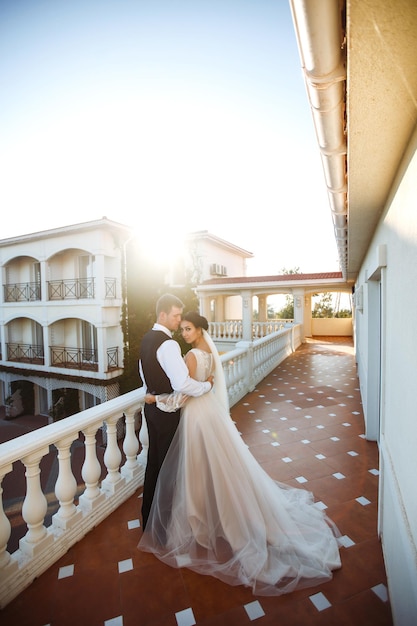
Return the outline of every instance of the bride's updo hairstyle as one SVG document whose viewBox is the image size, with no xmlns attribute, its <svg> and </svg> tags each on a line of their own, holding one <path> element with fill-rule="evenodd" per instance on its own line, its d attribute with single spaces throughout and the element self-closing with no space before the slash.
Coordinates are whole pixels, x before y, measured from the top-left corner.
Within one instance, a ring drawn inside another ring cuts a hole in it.
<svg viewBox="0 0 417 626">
<path fill-rule="evenodd" d="M 185 321 L 191 322 L 196 328 L 201 328 L 207 331 L 208 329 L 208 321 L 205 317 L 194 311 L 192 311 L 182 315 L 182 320 Z"/>
</svg>

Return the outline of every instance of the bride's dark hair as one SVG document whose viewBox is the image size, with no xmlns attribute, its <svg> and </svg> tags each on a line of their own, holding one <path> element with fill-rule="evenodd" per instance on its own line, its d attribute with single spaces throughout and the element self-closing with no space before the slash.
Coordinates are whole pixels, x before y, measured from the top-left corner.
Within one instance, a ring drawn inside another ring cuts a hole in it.
<svg viewBox="0 0 417 626">
<path fill-rule="evenodd" d="M 187 313 L 182 315 L 182 320 L 191 322 L 196 328 L 201 328 L 207 331 L 208 329 L 208 321 L 205 317 L 200 315 L 199 313 L 194 311 L 191 311 Z"/>
</svg>

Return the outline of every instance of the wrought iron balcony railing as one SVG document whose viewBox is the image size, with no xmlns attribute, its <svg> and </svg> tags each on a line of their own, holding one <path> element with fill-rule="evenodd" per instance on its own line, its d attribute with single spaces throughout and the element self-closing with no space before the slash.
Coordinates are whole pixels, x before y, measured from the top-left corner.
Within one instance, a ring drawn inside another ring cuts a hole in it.
<svg viewBox="0 0 417 626">
<path fill-rule="evenodd" d="M 12 283 L 3 285 L 4 295 L 4 302 L 20 302 L 37 301 L 41 299 L 41 289 L 40 282 L 26 282 L 24 283 Z"/>
<path fill-rule="evenodd" d="M 42 345 L 15 343 L 6 343 L 7 351 L 7 360 L 11 361 L 41 364 L 44 364 L 44 351 Z"/>
<path fill-rule="evenodd" d="M 98 361 L 97 352 L 95 349 L 91 349 L 72 347 L 56 347 L 54 346 L 50 348 L 51 356 L 51 366 L 83 370 L 98 371 Z"/>
<path fill-rule="evenodd" d="M 91 299 L 95 297 L 95 291 L 94 280 L 93 278 L 85 279 L 79 279 L 54 280 L 48 282 L 48 296 L 49 300 L 58 300 Z"/>
<path fill-rule="evenodd" d="M 51 352 L 51 366 L 83 370 L 98 371 L 98 360 L 97 351 L 93 349 L 66 347 L 56 347 L 54 346 L 50 348 Z M 119 347 L 111 347 L 107 349 L 107 371 L 113 370 L 119 367 Z"/>
<path fill-rule="evenodd" d="M 48 282 L 48 300 L 54 300 L 94 299 L 95 295 L 95 285 L 94 278 L 84 279 L 75 278 L 73 279 L 53 280 Z M 28 302 L 41 300 L 41 286 L 40 282 L 27 282 L 25 283 L 11 283 L 3 285 L 4 297 L 4 302 Z M 107 278 L 104 279 L 105 295 L 105 299 L 113 299 L 117 297 L 117 283 L 116 278 Z"/>
</svg>

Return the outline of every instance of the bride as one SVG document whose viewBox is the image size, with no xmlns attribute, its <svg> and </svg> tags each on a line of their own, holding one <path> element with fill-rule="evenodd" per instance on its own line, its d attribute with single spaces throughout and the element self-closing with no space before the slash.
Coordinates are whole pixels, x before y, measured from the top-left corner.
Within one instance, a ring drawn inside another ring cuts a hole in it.
<svg viewBox="0 0 417 626">
<path fill-rule="evenodd" d="M 146 402 L 157 401 L 159 407 L 169 412 L 183 406 L 179 426 L 160 472 L 148 522 L 138 546 L 140 550 L 154 553 L 163 562 L 173 567 L 185 567 L 202 574 L 211 575 L 231 585 L 243 585 L 251 587 L 255 595 L 278 595 L 331 580 L 333 570 L 341 566 L 337 537 L 341 535 L 332 521 L 314 505 L 313 494 L 303 489 L 293 488 L 274 480 L 262 469 L 241 438 L 230 416 L 223 369 L 216 347 L 207 332 L 209 322 L 194 311 L 183 316 L 181 330 L 184 340 L 193 347 L 185 357 L 192 378 L 205 381 L 211 373 L 214 377 L 213 391 L 196 398 L 175 393 L 163 396 L 146 396 Z"/>
</svg>

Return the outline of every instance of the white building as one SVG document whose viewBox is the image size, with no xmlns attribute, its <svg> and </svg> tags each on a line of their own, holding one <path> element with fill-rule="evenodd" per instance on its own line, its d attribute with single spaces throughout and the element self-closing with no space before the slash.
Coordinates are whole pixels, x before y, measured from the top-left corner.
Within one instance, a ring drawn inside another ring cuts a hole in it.
<svg viewBox="0 0 417 626">
<path fill-rule="evenodd" d="M 132 229 L 103 217 L 99 220 L 0 240 L 0 265 L 2 269 L 2 290 L 0 296 L 0 405 L 6 404 L 11 417 L 25 409 L 28 413 L 59 416 L 74 413 L 117 396 L 119 392 L 118 379 L 123 372 L 124 340 L 121 322 L 124 296 L 126 245 L 134 245 Z M 252 254 L 205 231 L 188 235 L 183 253 L 179 283 L 184 284 L 187 276 L 195 281 L 216 275 L 243 276 L 246 272 L 245 260 Z M 228 312 L 231 316 L 242 315 L 231 299 Z M 179 279 L 168 273 L 168 285 L 177 284 Z M 69 412 L 63 406 L 64 401 L 72 403 Z M 22 407 L 22 393 L 26 398 Z M 240 298 L 234 303 L 240 307 Z"/>
<path fill-rule="evenodd" d="M 70 394 L 75 405 L 81 410 L 115 397 L 118 393 L 117 379 L 123 373 L 123 339 L 121 327 L 123 244 L 130 235 L 130 229 L 104 218 L 99 220 L 16 237 L 0 241 L 0 264 L 2 271 L 2 290 L 0 294 L 0 400 L 3 405 L 14 390 L 24 383 L 29 392 L 29 412 L 47 415 L 55 407 L 58 416 L 65 395 Z M 15 394 L 14 403 L 19 401 Z"/>
<path fill-rule="evenodd" d="M 417 623 L 417 492 L 415 484 L 417 473 L 417 417 L 415 393 L 417 373 L 416 293 L 417 265 L 417 5 L 415 1 L 361 0 L 290 0 L 303 70 L 323 165 L 342 270 L 345 279 L 355 283 L 355 343 L 367 438 L 378 441 L 380 456 L 379 528 L 385 560 L 392 611 L 396 626 L 410 626 Z"/>
</svg>

